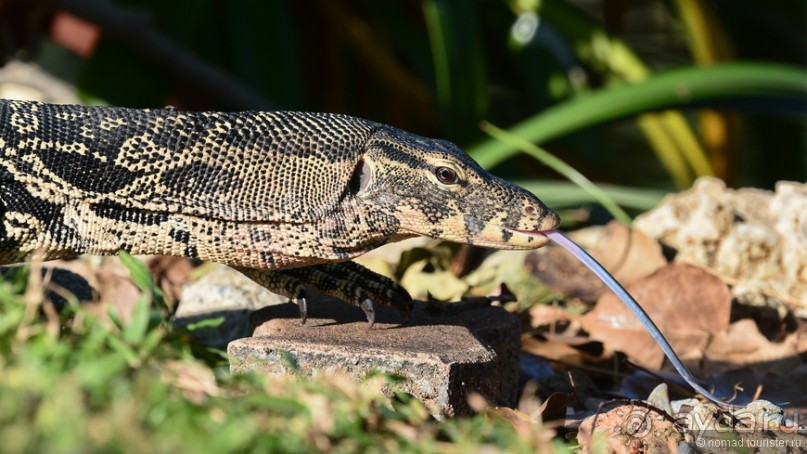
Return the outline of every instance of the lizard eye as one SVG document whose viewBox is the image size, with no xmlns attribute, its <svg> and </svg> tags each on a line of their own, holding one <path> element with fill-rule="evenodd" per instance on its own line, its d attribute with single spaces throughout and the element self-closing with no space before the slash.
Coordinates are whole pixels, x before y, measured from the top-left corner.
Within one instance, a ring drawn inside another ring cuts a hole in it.
<svg viewBox="0 0 807 454">
<path fill-rule="evenodd" d="M 435 168 L 435 175 L 441 183 L 449 185 L 458 183 L 459 179 L 457 173 L 452 169 L 448 167 L 441 167 L 443 166 Z"/>
</svg>

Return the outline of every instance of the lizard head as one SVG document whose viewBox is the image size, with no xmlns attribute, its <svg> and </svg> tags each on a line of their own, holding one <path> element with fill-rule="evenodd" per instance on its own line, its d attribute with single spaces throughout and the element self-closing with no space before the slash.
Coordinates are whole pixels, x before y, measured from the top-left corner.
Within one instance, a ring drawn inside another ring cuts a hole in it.
<svg viewBox="0 0 807 454">
<path fill-rule="evenodd" d="M 549 241 L 541 232 L 553 230 L 559 226 L 559 217 L 531 193 L 485 171 L 463 151 L 449 142 L 425 138 L 390 127 L 379 127 L 368 141 L 351 180 L 350 191 L 357 199 L 359 204 L 376 211 L 380 215 L 393 217 L 399 222 L 397 236 L 426 236 L 499 249 L 531 249 L 541 247 Z"/>
</svg>

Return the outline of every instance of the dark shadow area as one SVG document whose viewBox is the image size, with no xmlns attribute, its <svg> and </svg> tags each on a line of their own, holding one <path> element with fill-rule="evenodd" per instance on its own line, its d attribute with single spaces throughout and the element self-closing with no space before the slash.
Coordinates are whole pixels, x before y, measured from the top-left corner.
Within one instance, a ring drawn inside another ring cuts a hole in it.
<svg viewBox="0 0 807 454">
<path fill-rule="evenodd" d="M 251 332 L 250 323 L 250 317 L 253 311 L 246 309 L 234 309 L 232 310 L 224 310 L 187 315 L 180 317 L 172 317 L 171 323 L 175 329 L 188 329 L 192 337 L 204 345 L 208 347 L 224 350 L 231 341 L 250 336 Z M 208 324 L 203 322 L 211 322 L 220 318 L 220 323 L 212 323 Z M 206 326 L 193 327 L 194 324 L 201 324 Z"/>
</svg>

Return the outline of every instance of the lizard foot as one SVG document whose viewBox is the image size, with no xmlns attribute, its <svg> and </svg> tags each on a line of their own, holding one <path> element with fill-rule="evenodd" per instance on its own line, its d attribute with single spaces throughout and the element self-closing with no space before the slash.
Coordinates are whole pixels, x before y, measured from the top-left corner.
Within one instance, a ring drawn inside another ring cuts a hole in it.
<svg viewBox="0 0 807 454">
<path fill-rule="evenodd" d="M 300 307 L 301 317 L 304 323 L 307 317 L 307 302 L 305 288 L 312 288 L 324 294 L 340 299 L 360 308 L 365 312 L 370 328 L 375 323 L 374 302 L 398 309 L 407 317 L 413 307 L 412 298 L 405 289 L 390 279 L 353 262 L 342 262 L 340 263 L 328 263 L 301 268 L 281 270 L 266 270 L 247 268 L 235 268 L 248 277 L 271 291 L 288 297 Z"/>
</svg>

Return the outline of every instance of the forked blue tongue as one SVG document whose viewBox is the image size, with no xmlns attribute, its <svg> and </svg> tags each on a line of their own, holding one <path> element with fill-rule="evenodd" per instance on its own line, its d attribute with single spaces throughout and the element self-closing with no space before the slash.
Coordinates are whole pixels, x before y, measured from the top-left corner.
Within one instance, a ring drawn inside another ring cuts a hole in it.
<svg viewBox="0 0 807 454">
<path fill-rule="evenodd" d="M 679 358 L 663 334 L 644 310 L 610 273 L 588 253 L 561 232 L 555 230 L 541 233 L 568 251 L 595 273 L 627 306 L 635 315 L 653 337 L 673 366 L 685 381 L 695 390 L 711 401 L 719 405 L 731 407 L 731 405 L 724 402 L 701 386 Z"/>
</svg>

